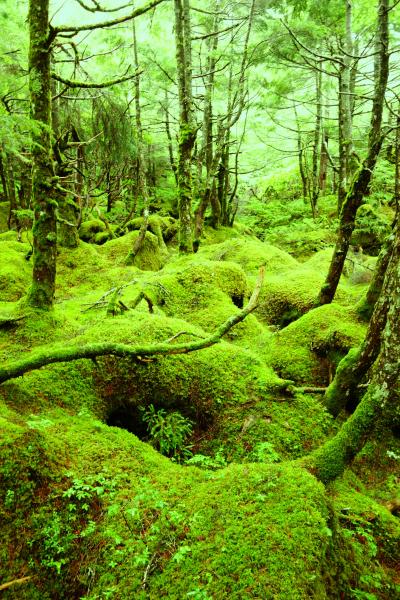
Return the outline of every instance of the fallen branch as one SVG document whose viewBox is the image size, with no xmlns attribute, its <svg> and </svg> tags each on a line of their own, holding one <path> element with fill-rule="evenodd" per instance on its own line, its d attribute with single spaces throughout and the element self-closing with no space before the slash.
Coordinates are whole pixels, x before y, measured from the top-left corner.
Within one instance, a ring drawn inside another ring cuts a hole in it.
<svg viewBox="0 0 400 600">
<path fill-rule="evenodd" d="M 31 580 L 32 578 L 31 576 L 27 576 L 22 578 L 16 579 L 0 585 L 0 591 L 2 591 L 11 587 L 15 585 L 19 585 L 27 582 Z"/>
<path fill-rule="evenodd" d="M 54 363 L 69 362 L 81 359 L 94 359 L 100 356 L 110 355 L 125 358 L 149 357 L 159 355 L 184 354 L 210 347 L 221 341 L 222 337 L 257 308 L 257 304 L 264 278 L 265 267 L 261 267 L 255 289 L 247 305 L 237 314 L 229 318 L 214 331 L 210 336 L 199 341 L 178 344 L 162 343 L 137 346 L 131 346 L 126 344 L 107 342 L 73 346 L 66 348 L 41 350 L 25 358 L 13 362 L 0 368 L 0 384 L 29 372 Z"/>
</svg>

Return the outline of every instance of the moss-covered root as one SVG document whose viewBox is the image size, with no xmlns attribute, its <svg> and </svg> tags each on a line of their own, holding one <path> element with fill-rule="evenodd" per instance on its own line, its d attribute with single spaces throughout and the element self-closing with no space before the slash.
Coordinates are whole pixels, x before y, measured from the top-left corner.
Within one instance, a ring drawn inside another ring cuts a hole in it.
<svg viewBox="0 0 400 600">
<path fill-rule="evenodd" d="M 373 369 L 371 385 L 354 413 L 342 427 L 336 436 L 314 453 L 305 459 L 303 464 L 321 480 L 325 483 L 330 481 L 341 475 L 345 468 L 349 464 L 362 448 L 372 431 L 377 418 L 385 411 L 385 415 L 395 414 L 399 411 L 400 399 L 400 260 L 391 272 L 391 304 L 387 317 L 387 321 L 382 341 L 381 351 Z"/>
<path fill-rule="evenodd" d="M 357 388 L 359 381 L 356 377 L 357 366 L 360 356 L 360 348 L 355 348 L 350 350 L 346 356 L 339 363 L 334 379 L 327 389 L 324 398 L 324 403 L 328 411 L 335 417 L 344 409 L 348 401 Z"/>
<path fill-rule="evenodd" d="M 326 483 L 332 481 L 341 475 L 345 469 L 352 461 L 364 445 L 374 425 L 376 419 L 379 413 L 383 398 L 383 391 L 379 386 L 373 385 L 365 395 L 354 413 L 344 424 L 337 435 L 312 454 L 299 461 L 300 463 L 317 477 L 321 482 Z"/>
<path fill-rule="evenodd" d="M 352 399 L 353 405 L 357 404 L 360 393 L 358 385 L 366 375 L 376 360 L 380 351 L 382 335 L 387 321 L 388 312 L 393 298 L 399 292 L 396 288 L 400 261 L 400 229 L 396 227 L 395 236 L 391 244 L 390 256 L 387 262 L 379 296 L 374 301 L 374 310 L 369 323 L 365 339 L 360 348 L 352 351 L 340 362 L 335 378 L 327 391 L 325 398 L 325 404 L 330 413 L 337 416 L 342 408 L 346 406 L 348 399 Z"/>
</svg>

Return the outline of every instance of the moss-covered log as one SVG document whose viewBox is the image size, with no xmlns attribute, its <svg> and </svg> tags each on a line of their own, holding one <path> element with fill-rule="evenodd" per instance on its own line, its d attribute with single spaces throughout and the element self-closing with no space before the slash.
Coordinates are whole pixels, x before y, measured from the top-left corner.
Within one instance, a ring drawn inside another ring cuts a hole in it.
<svg viewBox="0 0 400 600">
<path fill-rule="evenodd" d="M 168 341 L 164 343 L 134 346 L 116 343 L 97 343 L 65 348 L 50 349 L 33 353 L 29 357 L 11 363 L 0 368 L 0 383 L 22 375 L 27 372 L 37 369 L 50 364 L 73 361 L 81 359 L 95 359 L 100 356 L 112 355 L 114 356 L 135 358 L 162 355 L 184 354 L 210 347 L 216 343 L 237 324 L 244 320 L 249 314 L 257 308 L 258 299 L 264 278 L 264 268 L 261 268 L 258 280 L 253 293 L 247 305 L 237 314 L 229 318 L 215 330 L 213 334 L 206 338 L 190 343 L 172 344 Z"/>
</svg>

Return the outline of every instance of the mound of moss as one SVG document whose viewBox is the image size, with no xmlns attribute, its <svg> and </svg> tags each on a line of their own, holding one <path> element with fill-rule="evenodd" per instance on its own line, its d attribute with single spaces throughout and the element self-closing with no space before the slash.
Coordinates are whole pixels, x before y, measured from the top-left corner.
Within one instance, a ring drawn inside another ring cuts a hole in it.
<svg viewBox="0 0 400 600">
<path fill-rule="evenodd" d="M 358 321 L 355 313 L 350 309 L 334 303 L 316 308 L 307 313 L 280 331 L 276 332 L 271 339 L 268 362 L 282 377 L 293 380 L 298 383 L 326 385 L 331 381 L 339 360 L 345 356 L 350 348 L 358 346 L 365 336 L 365 325 Z"/>
<path fill-rule="evenodd" d="M 3 527 L 0 548 L 2 582 L 23 576 L 32 578 L 8 596 L 22 599 L 119 597 L 123 598 L 245 598 L 264 597 L 301 599 L 310 597 L 329 598 L 337 568 L 333 555 L 331 517 L 321 484 L 303 470 L 286 465 L 233 465 L 216 473 L 209 473 L 171 463 L 132 435 L 117 428 L 110 428 L 86 414 L 73 417 L 55 410 L 23 418 L 9 414 L 2 421 L 2 454 L 5 458 L 0 467 Z M 19 473 L 18 482 L 11 476 L 17 464 Z"/>
<path fill-rule="evenodd" d="M 153 234 L 148 231 L 141 247 L 133 262 L 133 266 L 145 271 L 159 271 L 164 265 L 168 257 L 168 253 L 165 248 L 161 247 L 158 238 Z M 133 231 L 121 237 L 111 240 L 107 242 L 99 248 L 99 252 L 112 266 L 125 264 L 139 234 L 139 231 Z"/>
<path fill-rule="evenodd" d="M 265 264 L 267 274 L 271 274 L 278 273 L 293 268 L 297 265 L 297 261 L 288 254 L 280 249 L 255 239 L 248 239 L 240 237 L 229 239 L 224 242 L 206 247 L 200 250 L 201 255 L 215 261 L 229 261 L 237 263 L 243 268 L 246 273 L 254 274 L 261 265 Z"/>
<path fill-rule="evenodd" d="M 86 242 L 92 242 L 95 238 L 96 234 L 106 232 L 106 225 L 102 220 L 98 219 L 91 219 L 93 220 L 83 221 L 79 229 L 79 235 L 80 239 Z"/>
<path fill-rule="evenodd" d="M 0 267 L 0 301 L 15 301 L 21 298 L 26 292 L 31 282 L 32 272 L 31 263 L 27 260 L 27 256 L 30 249 L 30 245 L 14 241 L 0 240 L 0 254 L 1 258 Z"/>
</svg>

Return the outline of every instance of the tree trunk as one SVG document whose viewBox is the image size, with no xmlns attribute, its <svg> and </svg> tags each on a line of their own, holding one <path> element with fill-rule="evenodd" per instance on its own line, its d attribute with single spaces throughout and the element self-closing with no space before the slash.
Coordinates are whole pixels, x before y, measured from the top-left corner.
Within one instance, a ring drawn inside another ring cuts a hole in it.
<svg viewBox="0 0 400 600">
<path fill-rule="evenodd" d="M 27 297 L 27 303 L 32 307 L 49 310 L 53 307 L 55 289 L 57 229 L 56 222 L 56 202 L 54 198 L 55 175 L 52 155 L 51 132 L 51 104 L 49 30 L 48 12 L 49 8 L 49 0 L 29 0 L 29 22 L 30 38 L 29 61 L 29 78 L 31 117 L 36 121 L 36 126 L 32 132 L 32 153 L 33 165 L 32 190 L 34 217 L 33 234 L 33 281 Z"/>
<path fill-rule="evenodd" d="M 316 117 L 314 135 L 314 140 L 312 156 L 312 182 L 311 205 L 313 218 L 315 218 L 317 214 L 317 204 L 320 190 L 319 186 L 318 169 L 318 163 L 321 132 L 322 112 L 322 72 L 317 70 L 316 75 Z"/>
<path fill-rule="evenodd" d="M 399 240 L 397 236 L 397 253 L 393 257 L 386 276 L 384 288 L 380 302 L 386 305 L 388 309 L 385 328 L 382 337 L 382 343 L 378 358 L 372 370 L 371 382 L 366 393 L 353 414 L 341 428 L 337 435 L 314 453 L 299 462 L 307 468 L 317 477 L 326 484 L 342 474 L 344 470 L 361 450 L 373 430 L 377 419 L 383 414 L 390 420 L 390 415 L 398 413 L 400 406 L 400 290 Z M 376 345 L 366 339 L 366 347 L 370 342 L 375 351 L 368 355 L 365 349 L 364 356 L 368 357 L 368 362 L 372 362 L 376 353 Z M 373 335 L 372 327 L 368 335 Z"/>
<path fill-rule="evenodd" d="M 386 261 L 387 269 L 383 277 L 384 281 L 379 298 L 376 302 L 369 324 L 365 339 L 360 348 L 351 350 L 345 358 L 340 362 L 334 379 L 326 391 L 325 404 L 329 412 L 335 416 L 350 402 L 354 408 L 361 394 L 358 386 L 363 380 L 377 358 L 380 350 L 382 333 L 385 327 L 390 303 L 394 292 L 393 287 L 395 280 L 395 270 L 400 266 L 400 228 L 398 223 L 392 237 L 392 251 L 388 253 L 390 258 Z"/>
<path fill-rule="evenodd" d="M 318 304 L 326 304 L 332 302 L 340 279 L 355 225 L 356 216 L 358 209 L 364 201 L 364 197 L 368 191 L 371 179 L 383 141 L 381 129 L 384 100 L 388 77 L 389 58 L 388 45 L 388 0 L 379 0 L 377 39 L 378 37 L 379 53 L 375 57 L 377 65 L 375 70 L 376 74 L 374 98 L 372 107 L 367 156 L 360 167 L 347 194 L 345 201 L 341 208 L 339 223 L 338 236 L 326 281 L 320 291 Z"/>
<path fill-rule="evenodd" d="M 140 251 L 143 245 L 148 227 L 149 219 L 149 197 L 147 179 L 144 164 L 144 155 L 143 132 L 141 113 L 140 94 L 140 79 L 138 75 L 134 81 L 136 134 L 137 146 L 138 186 L 138 193 L 141 195 L 143 203 L 143 217 L 138 236 L 126 260 L 126 264 L 133 264 L 136 256 Z M 132 24 L 133 46 L 135 67 L 138 72 L 139 66 L 137 43 L 135 22 L 133 20 Z"/>
<path fill-rule="evenodd" d="M 191 33 L 188 0 L 174 0 L 175 14 L 175 36 L 179 106 L 180 110 L 179 125 L 178 157 L 177 166 L 179 217 L 179 250 L 183 253 L 189 253 L 193 251 L 192 234 L 192 212 L 191 208 L 192 202 L 191 163 L 193 149 L 196 137 L 196 127 L 194 122 L 191 85 L 191 54 L 189 50 L 191 42 Z"/>
</svg>

